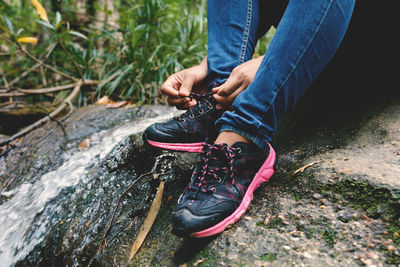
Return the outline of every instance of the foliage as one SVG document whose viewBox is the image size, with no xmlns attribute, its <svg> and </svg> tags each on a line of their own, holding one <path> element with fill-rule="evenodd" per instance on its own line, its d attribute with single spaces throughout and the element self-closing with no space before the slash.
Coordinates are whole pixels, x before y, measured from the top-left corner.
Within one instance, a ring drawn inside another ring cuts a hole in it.
<svg viewBox="0 0 400 267">
<path fill-rule="evenodd" d="M 79 100 L 80 105 L 92 102 L 103 95 L 110 95 L 114 98 L 126 99 L 136 103 L 161 103 L 159 87 L 168 76 L 177 71 L 199 63 L 206 53 L 207 42 L 206 19 L 206 0 L 112 0 L 39 0 L 24 1 L 20 0 L 5 0 L 0 2 L 0 67 L 0 89 L 23 88 L 40 88 L 65 84 L 67 76 L 82 79 L 99 81 L 94 90 L 81 90 Z M 47 100 L 56 103 L 65 96 L 65 92 L 59 92 L 55 95 L 37 95 L 26 98 L 32 102 Z M 33 68 L 36 63 L 19 49 L 24 49 L 36 58 L 55 68 L 60 74 L 42 66 Z M 255 55 L 263 54 L 272 36 L 270 32 L 259 44 Z M 25 70 L 31 71 L 21 77 Z M 40 3 L 44 7 L 42 11 Z"/>
<path fill-rule="evenodd" d="M 85 7 L 81 7 L 74 1 L 65 0 L 61 1 L 46 1 L 42 3 L 48 14 L 49 22 L 40 18 L 31 3 L 23 1 L 0 2 L 2 37 L 12 41 L 12 44 L 2 40 L 2 73 L 6 75 L 8 81 L 16 79 L 22 72 L 35 64 L 18 50 L 17 37 L 25 49 L 38 58 L 43 59 L 53 45 L 57 44 L 44 62 L 73 77 L 100 81 L 96 91 L 97 97 L 105 94 L 130 99 L 136 102 L 152 102 L 157 95 L 159 85 L 167 76 L 180 69 L 200 62 L 206 51 L 206 38 L 204 11 L 204 1 L 141 0 L 137 1 L 128 0 L 110 1 L 87 1 Z M 36 69 L 13 86 L 20 88 L 32 88 L 43 87 L 48 84 L 55 85 L 64 82 L 57 74 L 41 69 Z M 109 79 L 107 85 L 101 82 Z M 1 75 L 3 85 L 5 75 Z M 31 37 L 38 38 L 37 46 L 35 40 Z"/>
</svg>

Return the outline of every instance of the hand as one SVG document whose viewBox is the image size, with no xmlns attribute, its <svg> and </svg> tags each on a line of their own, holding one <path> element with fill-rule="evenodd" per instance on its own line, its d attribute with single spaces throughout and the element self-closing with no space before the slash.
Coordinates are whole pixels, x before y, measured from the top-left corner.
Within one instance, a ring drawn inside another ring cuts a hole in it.
<svg viewBox="0 0 400 267">
<path fill-rule="evenodd" d="M 224 84 L 218 87 L 213 88 L 214 97 L 218 103 L 216 107 L 218 109 L 222 109 L 227 110 L 232 108 L 232 104 L 236 97 L 249 86 L 249 84 L 253 81 L 257 71 L 262 61 L 263 56 L 250 60 L 234 68 L 231 74 Z"/>
<path fill-rule="evenodd" d="M 196 100 L 192 99 L 192 100 L 188 97 L 192 91 L 198 91 L 202 89 L 204 82 L 207 76 L 207 61 L 206 56 L 201 63 L 202 64 L 181 71 L 174 74 L 169 77 L 164 83 L 161 88 L 162 93 L 168 96 L 168 102 L 173 105 L 180 109 L 188 109 L 196 104 Z"/>
</svg>

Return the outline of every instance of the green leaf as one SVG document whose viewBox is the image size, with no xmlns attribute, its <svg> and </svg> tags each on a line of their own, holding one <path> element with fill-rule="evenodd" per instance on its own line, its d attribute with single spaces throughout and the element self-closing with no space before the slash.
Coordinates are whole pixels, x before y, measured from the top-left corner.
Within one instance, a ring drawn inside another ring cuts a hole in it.
<svg viewBox="0 0 400 267">
<path fill-rule="evenodd" d="M 55 27 L 49 23 L 45 21 L 41 20 L 36 20 L 36 22 L 52 30 L 55 30 Z"/>
<path fill-rule="evenodd" d="M 12 23 L 7 17 L 3 17 L 7 27 L 9 29 L 10 33 L 14 35 L 14 31 Z"/>
<path fill-rule="evenodd" d="M 62 16 L 61 15 L 57 10 L 56 15 L 56 25 L 59 25 L 62 20 Z"/>
<path fill-rule="evenodd" d="M 17 31 L 16 36 L 19 36 L 24 30 L 24 28 L 21 28 Z"/>
<path fill-rule="evenodd" d="M 79 32 L 75 31 L 69 31 L 69 34 L 79 37 L 86 40 L 88 39 L 85 35 Z"/>
</svg>

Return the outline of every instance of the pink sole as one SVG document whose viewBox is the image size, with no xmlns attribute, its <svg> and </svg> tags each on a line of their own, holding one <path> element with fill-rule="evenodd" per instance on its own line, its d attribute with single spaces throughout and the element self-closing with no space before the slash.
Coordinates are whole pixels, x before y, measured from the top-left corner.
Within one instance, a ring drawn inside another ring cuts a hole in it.
<svg viewBox="0 0 400 267">
<path fill-rule="evenodd" d="M 170 150 L 183 151 L 197 153 L 197 152 L 201 152 L 203 148 L 204 142 L 194 143 L 166 143 L 158 142 L 147 140 L 150 145 L 161 148 Z"/>
<path fill-rule="evenodd" d="M 217 234 L 222 232 L 229 226 L 235 223 L 247 210 L 249 205 L 253 198 L 253 193 L 263 182 L 267 182 L 274 173 L 273 166 L 275 161 L 276 155 L 273 149 L 270 144 L 270 154 L 254 177 L 252 182 L 247 190 L 243 199 L 239 207 L 228 217 L 219 223 L 209 228 L 196 233 L 192 233 L 191 236 L 200 238 L 201 237 L 205 237 Z"/>
</svg>

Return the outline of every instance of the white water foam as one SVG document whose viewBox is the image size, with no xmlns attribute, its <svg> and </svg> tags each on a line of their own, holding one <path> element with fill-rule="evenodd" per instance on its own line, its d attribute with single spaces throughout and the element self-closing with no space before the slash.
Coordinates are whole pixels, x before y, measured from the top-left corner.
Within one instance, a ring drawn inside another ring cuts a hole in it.
<svg viewBox="0 0 400 267">
<path fill-rule="evenodd" d="M 42 241 L 45 235 L 49 218 L 51 214 L 40 216 L 39 221 L 35 221 L 35 228 L 33 232 L 29 231 L 35 218 L 41 212 L 42 212 L 51 200 L 58 196 L 62 189 L 75 186 L 79 183 L 85 183 L 86 174 L 86 167 L 92 162 L 95 157 L 102 159 L 109 153 L 116 144 L 129 135 L 141 132 L 148 126 L 156 122 L 168 119 L 175 115 L 172 111 L 167 114 L 154 118 L 128 123 L 114 130 L 104 131 L 94 134 L 90 139 L 97 140 L 89 149 L 77 152 L 75 154 L 66 156 L 64 162 L 59 168 L 44 175 L 35 182 L 23 184 L 13 190 L 6 192 L 1 192 L 2 196 L 11 197 L 8 201 L 0 205 L 0 254 L 1 266 L 11 266 L 29 254 L 34 248 L 38 244 Z M 52 212 L 58 212 L 55 208 Z"/>
</svg>

